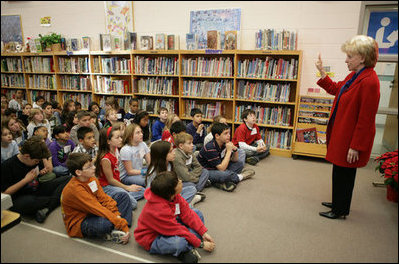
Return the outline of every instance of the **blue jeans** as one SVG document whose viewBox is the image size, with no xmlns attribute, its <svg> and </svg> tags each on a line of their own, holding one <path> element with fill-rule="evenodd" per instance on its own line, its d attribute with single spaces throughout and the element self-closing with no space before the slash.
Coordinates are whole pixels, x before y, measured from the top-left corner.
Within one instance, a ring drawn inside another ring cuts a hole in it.
<svg viewBox="0 0 399 264">
<path fill-rule="evenodd" d="M 240 181 L 238 175 L 243 170 L 244 164 L 245 163 L 240 160 L 240 152 L 239 155 L 239 160 L 236 162 L 230 161 L 228 166 L 226 170 L 224 171 L 220 171 L 216 169 L 214 170 L 209 170 L 209 180 L 213 183 L 217 183 L 232 182 L 236 184 Z"/>
<path fill-rule="evenodd" d="M 123 193 L 127 193 L 129 196 L 132 206 L 132 208 L 133 210 L 137 208 L 137 201 L 143 198 L 145 189 L 143 187 L 140 191 L 134 192 L 129 192 L 125 190 L 122 188 L 110 185 L 108 185 L 103 187 L 104 192 L 110 196 L 112 198 L 114 198 L 115 195 L 122 192 Z"/>
<path fill-rule="evenodd" d="M 132 176 L 127 176 L 122 179 L 121 180 L 122 183 L 126 185 L 129 185 L 134 184 L 139 185 L 145 187 L 145 176 L 141 175 L 136 175 Z"/>
<path fill-rule="evenodd" d="M 152 243 L 149 252 L 152 254 L 161 254 L 163 255 L 170 254 L 176 257 L 180 255 L 183 252 L 190 251 L 193 247 L 184 237 L 174 236 L 168 236 L 159 235 Z M 195 235 L 200 239 L 202 239 L 200 235 L 192 229 L 187 226 L 181 221 L 180 217 L 177 217 L 178 222 L 183 225 L 187 227 L 189 231 Z M 193 210 L 200 218 L 204 224 L 204 218 L 202 214 L 199 210 L 194 208 Z"/>
<path fill-rule="evenodd" d="M 68 168 L 61 166 L 55 166 L 57 167 L 53 167 L 53 171 L 56 175 L 57 179 L 58 177 L 69 176 L 69 172 Z"/>
<path fill-rule="evenodd" d="M 95 215 L 88 215 L 81 224 L 81 230 L 83 237 L 102 238 L 106 234 L 110 233 L 114 229 L 114 225 L 107 219 L 103 217 Z M 132 205 L 130 201 L 129 194 L 120 192 L 111 197 L 117 202 L 118 211 L 120 212 L 122 218 L 126 219 L 130 228 L 132 221 Z"/>
<path fill-rule="evenodd" d="M 185 182 L 184 181 L 183 186 L 193 186 L 195 187 L 197 191 L 202 191 L 204 188 L 209 177 L 209 171 L 207 169 L 203 169 L 198 182 L 197 183 L 189 182 Z"/>
</svg>

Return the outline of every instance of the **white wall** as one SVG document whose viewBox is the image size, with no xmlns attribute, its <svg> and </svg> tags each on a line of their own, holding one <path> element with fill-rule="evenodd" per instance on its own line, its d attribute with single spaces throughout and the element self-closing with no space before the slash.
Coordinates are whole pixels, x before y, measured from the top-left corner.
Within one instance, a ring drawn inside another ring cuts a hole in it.
<svg viewBox="0 0 399 264">
<path fill-rule="evenodd" d="M 185 50 L 185 34 L 189 32 L 190 22 L 190 11 L 195 10 L 233 8 L 241 8 L 241 49 L 254 49 L 255 43 L 255 32 L 260 29 L 270 28 L 283 29 L 296 29 L 298 33 L 298 49 L 303 50 L 303 62 L 301 88 L 301 94 L 306 94 L 308 87 L 317 87 L 314 63 L 320 51 L 325 66 L 331 66 L 331 71 L 335 72 L 335 80 L 342 80 L 348 73 L 345 62 L 345 54 L 341 52 L 340 47 L 343 42 L 357 34 L 361 1 L 307 1 L 283 2 L 275 1 L 271 2 L 251 1 L 206 1 L 202 2 L 188 1 L 156 1 L 152 2 L 140 1 L 133 1 L 134 5 L 135 25 L 135 30 L 139 35 L 161 33 L 180 34 L 180 47 Z M 92 38 L 95 50 L 99 48 L 99 33 L 105 33 L 105 20 L 104 1 L 87 2 L 83 1 L 48 2 L 44 1 L 1 1 L 1 14 L 20 14 L 22 18 L 22 24 L 24 37 L 33 36 L 50 32 L 57 32 L 69 38 L 87 36 Z M 52 26 L 48 28 L 40 26 L 40 17 L 50 16 L 52 20 Z"/>
</svg>

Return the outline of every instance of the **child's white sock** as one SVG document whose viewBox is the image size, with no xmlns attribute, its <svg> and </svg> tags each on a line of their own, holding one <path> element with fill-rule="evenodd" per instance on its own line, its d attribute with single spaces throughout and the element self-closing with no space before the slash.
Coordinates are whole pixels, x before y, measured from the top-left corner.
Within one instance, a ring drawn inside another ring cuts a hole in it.
<svg viewBox="0 0 399 264">
<path fill-rule="evenodd" d="M 237 174 L 237 176 L 238 176 L 240 181 L 244 180 L 243 179 L 243 176 L 241 174 Z"/>
</svg>

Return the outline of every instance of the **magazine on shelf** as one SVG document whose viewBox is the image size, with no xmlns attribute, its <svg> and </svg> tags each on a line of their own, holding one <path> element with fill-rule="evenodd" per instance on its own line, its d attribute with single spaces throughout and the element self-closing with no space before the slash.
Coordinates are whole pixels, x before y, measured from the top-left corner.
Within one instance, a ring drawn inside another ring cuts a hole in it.
<svg viewBox="0 0 399 264">
<path fill-rule="evenodd" d="M 317 137 L 317 132 L 316 127 L 311 127 L 313 128 L 297 129 L 296 132 L 296 141 L 299 142 L 312 143 L 316 143 L 318 142 Z"/>
<path fill-rule="evenodd" d="M 175 35 L 168 35 L 167 38 L 167 49 L 170 50 L 178 50 L 180 49 L 180 45 L 179 36 Z"/>
<path fill-rule="evenodd" d="M 78 39 L 74 38 L 72 39 L 71 40 L 71 48 L 73 51 L 77 51 L 79 50 L 79 46 Z"/>
</svg>

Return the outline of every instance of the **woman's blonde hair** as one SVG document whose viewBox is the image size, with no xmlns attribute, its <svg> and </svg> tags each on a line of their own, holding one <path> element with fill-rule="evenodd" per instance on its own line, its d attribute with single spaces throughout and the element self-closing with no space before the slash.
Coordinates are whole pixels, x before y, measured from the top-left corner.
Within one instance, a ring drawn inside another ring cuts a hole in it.
<svg viewBox="0 0 399 264">
<path fill-rule="evenodd" d="M 349 54 L 353 55 L 357 54 L 364 58 L 364 63 L 365 67 L 374 67 L 377 62 L 378 58 L 378 45 L 376 41 L 371 37 L 363 35 L 359 35 L 355 36 L 351 39 L 347 41 L 341 46 L 341 50 L 346 53 Z"/>
<path fill-rule="evenodd" d="M 141 128 L 138 124 L 132 123 L 126 127 L 126 128 L 124 132 L 123 139 L 123 145 L 131 145 L 131 142 L 133 135 L 137 128 Z"/>
</svg>

